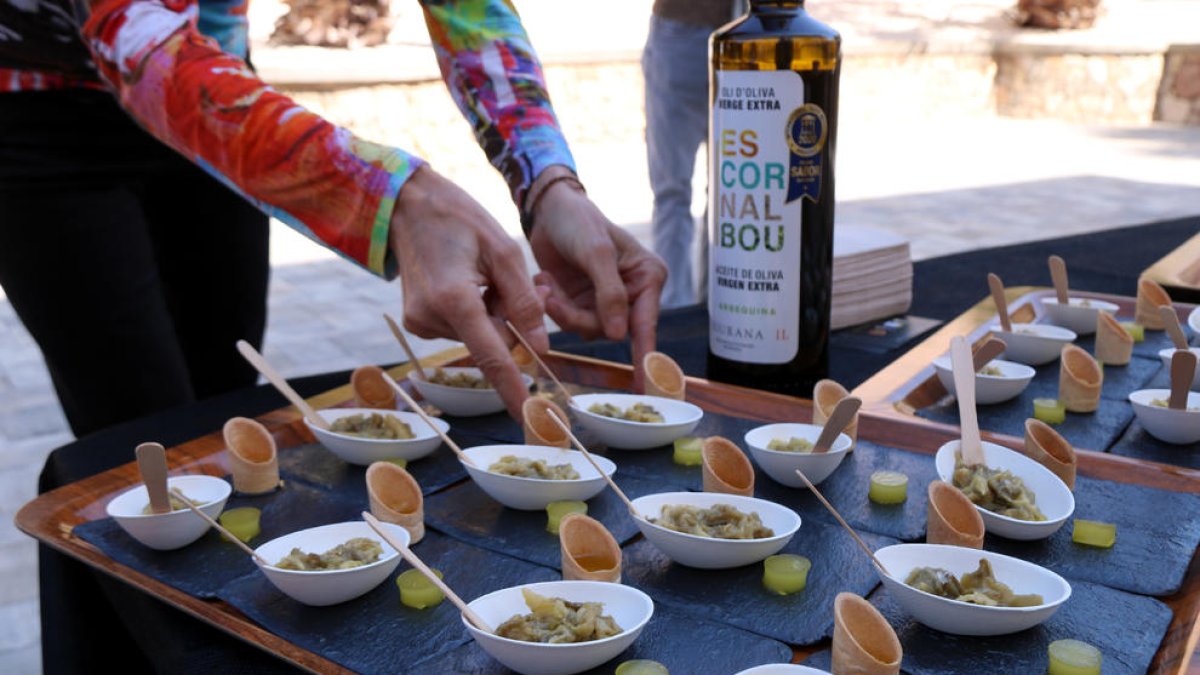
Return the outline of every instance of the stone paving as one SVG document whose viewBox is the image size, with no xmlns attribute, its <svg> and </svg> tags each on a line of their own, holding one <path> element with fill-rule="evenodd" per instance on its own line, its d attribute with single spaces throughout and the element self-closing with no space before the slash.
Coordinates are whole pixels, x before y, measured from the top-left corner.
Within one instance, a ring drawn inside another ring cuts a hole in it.
<svg viewBox="0 0 1200 675">
<path fill-rule="evenodd" d="M 880 227 L 909 237 L 915 259 L 983 247 L 1104 229 L 1200 213 L 1200 128 L 1167 126 L 1103 127 L 1000 118 L 953 108 L 941 115 L 922 108 L 921 114 L 882 115 L 886 100 L 855 108 L 843 104 L 838 153 L 838 223 Z M 39 669 L 35 545 L 10 524 L 19 506 L 34 496 L 36 478 L 46 453 L 71 439 L 38 351 L 0 291 L 0 579 L 0 671 L 35 674 Z M 289 376 L 343 369 L 366 363 L 401 361 L 402 353 L 379 323 L 380 312 L 400 313 L 401 297 L 399 286 L 375 278 L 275 223 L 266 356 Z M 641 80 L 635 64 L 622 74 L 556 66 L 548 70 L 556 104 L 590 193 L 612 219 L 648 242 L 651 205 L 640 116 Z M 469 188 L 512 234 L 520 231 L 504 187 L 479 152 L 445 97 L 434 89 L 399 92 L 428 118 L 452 121 L 408 133 L 423 140 L 420 149 L 448 176 Z M 892 3 L 841 0 L 837 3 L 810 1 L 810 5 L 842 6 L 857 32 L 882 36 L 889 24 L 904 41 L 936 24 L 936 12 L 946 12 L 952 30 L 979 31 L 1009 3 L 902 2 L 909 9 L 890 24 L 879 18 Z M 388 140 L 405 136 L 403 126 L 378 117 L 364 118 L 358 105 L 359 116 L 344 121 L 378 130 Z M 419 353 L 432 353 L 451 343 L 413 339 Z M 704 179 L 697 171 L 695 214 L 703 209 Z M 606 101 L 596 101 L 597 87 L 608 92 Z"/>
</svg>

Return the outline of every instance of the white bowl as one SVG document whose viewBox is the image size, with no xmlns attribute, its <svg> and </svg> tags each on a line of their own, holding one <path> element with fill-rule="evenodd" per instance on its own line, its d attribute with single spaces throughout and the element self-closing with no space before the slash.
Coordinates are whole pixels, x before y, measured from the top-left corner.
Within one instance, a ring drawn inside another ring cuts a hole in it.
<svg viewBox="0 0 1200 675">
<path fill-rule="evenodd" d="M 431 454 L 442 442 L 440 436 L 416 413 L 400 411 L 353 408 L 337 408 L 317 411 L 323 418 L 331 424 L 340 418 L 357 414 L 369 415 L 375 413 L 394 416 L 409 425 L 414 435 L 413 439 L 379 439 L 363 438 L 341 434 L 316 427 L 304 418 L 304 422 L 324 447 L 346 462 L 365 466 L 377 461 L 400 458 L 413 461 Z M 450 425 L 441 419 L 432 418 L 433 423 L 444 433 L 449 431 Z"/>
<path fill-rule="evenodd" d="M 1174 355 L 1177 350 L 1174 346 L 1159 351 L 1158 355 L 1168 373 L 1170 372 L 1171 362 Z M 1195 390 L 1200 390 L 1200 363 L 1195 370 L 1192 381 L 1190 385 L 1190 389 Z M 1200 359 L 1200 347 L 1191 347 L 1188 349 Z"/>
<path fill-rule="evenodd" d="M 1068 582 L 1056 573 L 1031 563 L 998 553 L 955 546 L 924 544 L 899 544 L 878 549 L 874 555 L 894 577 L 880 573 L 883 583 L 894 600 L 919 622 L 931 628 L 955 635 L 988 636 L 1009 634 L 1033 627 L 1049 619 L 1071 595 L 1071 588 Z M 937 596 L 906 585 L 904 581 L 914 568 L 939 567 L 959 576 L 977 569 L 980 559 L 988 559 L 997 580 L 1008 585 L 1016 594 L 1041 594 L 1045 604 L 1031 607 L 992 607 L 968 603 Z"/>
<path fill-rule="evenodd" d="M 805 487 L 805 483 L 795 472 L 799 468 L 814 484 L 818 484 L 830 476 L 843 460 L 852 444 L 850 437 L 844 433 L 839 434 L 828 452 L 817 454 L 769 450 L 767 446 L 773 438 L 786 441 L 793 436 L 815 443 L 823 428 L 812 424 L 788 423 L 775 423 L 754 428 L 745 434 L 744 439 L 755 461 L 770 478 L 788 487 Z"/>
<path fill-rule="evenodd" d="M 1030 323 L 1017 323 L 1012 325 L 1013 332 L 1006 332 L 998 328 L 994 329 L 994 334 L 1005 342 L 1007 346 L 1004 356 L 1009 360 L 1029 365 L 1039 365 L 1051 362 L 1059 357 L 1063 345 L 1073 342 L 1077 337 L 1076 333 L 1068 329 L 1048 324 Z"/>
<path fill-rule="evenodd" d="M 991 361 L 986 365 L 998 368 L 1002 374 L 998 376 L 976 373 L 975 378 L 976 402 L 980 405 L 996 404 L 1019 396 L 1027 387 L 1037 372 L 1030 366 L 1010 361 L 996 359 Z M 935 360 L 933 364 L 939 379 L 950 395 L 956 393 L 950 356 L 944 355 Z"/>
<path fill-rule="evenodd" d="M 464 468 L 479 487 L 495 500 L 508 507 L 521 510 L 539 510 L 556 501 L 584 501 L 598 495 L 606 486 L 606 482 L 581 452 L 547 446 L 507 444 L 480 446 L 464 449 L 464 454 L 476 464 L 463 463 Z M 545 460 L 550 464 L 570 463 L 580 476 L 578 480 L 554 480 L 518 477 L 489 472 L 487 468 L 505 455 Z M 592 454 L 593 458 L 607 476 L 612 476 L 617 467 L 610 459 Z"/>
<path fill-rule="evenodd" d="M 271 565 L 266 566 L 256 563 L 272 584 L 283 593 L 301 603 L 312 606 L 327 606 L 347 601 L 360 596 L 379 585 L 395 571 L 401 559 L 399 553 L 376 533 L 365 521 L 350 521 L 311 528 L 291 533 L 262 544 L 254 550 Z M 349 569 L 321 571 L 303 571 L 282 569 L 272 566 L 296 548 L 313 553 L 322 553 L 355 537 L 364 537 L 379 542 L 383 551 L 376 562 Z M 410 540 L 408 532 L 398 525 L 382 522 L 392 536 L 406 546 Z"/>
<path fill-rule="evenodd" d="M 737 671 L 736 675 L 829 675 L 829 671 L 815 668 L 809 668 L 808 665 L 799 665 L 792 663 L 769 663 L 761 665 L 755 665 L 755 667 Z"/>
<path fill-rule="evenodd" d="M 1104 311 L 1114 315 L 1118 312 L 1119 306 L 1113 303 L 1092 298 L 1068 297 L 1068 305 L 1062 305 L 1058 302 L 1057 297 L 1043 297 L 1041 301 L 1049 322 L 1055 325 L 1064 327 L 1073 331 L 1079 335 L 1090 335 L 1096 331 L 1099 312 Z"/>
<path fill-rule="evenodd" d="M 635 641 L 653 615 L 654 603 L 643 591 L 625 585 L 591 581 L 557 581 L 526 584 L 496 591 L 475 599 L 467 605 L 494 629 L 513 616 L 530 613 L 521 592 L 523 587 L 547 597 L 557 597 L 574 602 L 603 602 L 603 614 L 610 615 L 623 630 L 617 635 L 589 642 L 565 644 L 546 644 L 514 640 L 481 631 L 462 617 L 463 623 L 481 648 L 506 667 L 526 675 L 567 675 L 588 670 L 615 658 Z"/>
<path fill-rule="evenodd" d="M 1171 392 L 1167 389 L 1145 389 L 1132 392 L 1129 397 L 1137 418 L 1149 434 L 1166 443 L 1183 445 L 1200 442 L 1200 411 L 1177 410 L 1151 405 L 1153 399 L 1169 399 Z M 1189 392 L 1185 408 L 1200 408 L 1200 393 Z"/>
<path fill-rule="evenodd" d="M 573 396 L 570 402 L 571 407 L 577 414 L 580 424 L 593 433 L 605 444 L 611 447 L 626 449 L 645 449 L 669 444 L 693 431 L 703 416 L 703 411 L 698 406 L 682 401 L 647 395 L 615 394 L 584 394 Z M 639 402 L 648 403 L 663 415 L 665 423 L 642 423 L 613 418 L 589 412 L 588 408 L 595 404 L 610 403 L 624 410 Z"/>
<path fill-rule="evenodd" d="M 158 550 L 173 550 L 188 545 L 201 537 L 211 527 L 208 523 L 189 509 L 176 510 L 163 514 L 143 515 L 143 510 L 149 503 L 148 493 L 144 485 L 138 485 L 117 496 L 106 505 L 106 512 L 127 533 L 145 546 Z M 202 512 L 215 519 L 221 512 L 232 491 L 231 485 L 222 478 L 205 475 L 168 476 L 168 488 L 178 488 L 187 497 L 198 504 Z"/>
<path fill-rule="evenodd" d="M 1187 323 L 1194 335 L 1200 335 L 1200 306 L 1191 311 L 1187 319 Z"/>
<path fill-rule="evenodd" d="M 484 415 L 499 412 L 505 409 L 505 404 L 495 388 L 473 389 L 437 384 L 417 377 L 415 369 L 409 373 L 409 380 L 423 398 L 450 415 L 465 417 Z M 443 367 L 442 370 L 449 375 L 465 373 L 475 377 L 484 377 L 480 368 L 466 367 Z M 523 373 L 521 376 L 527 389 L 533 384 L 533 378 Z M 427 377 L 433 377 L 434 369 L 423 369 Z"/>
<path fill-rule="evenodd" d="M 722 569 L 742 566 L 758 562 L 779 551 L 789 542 L 801 525 L 801 517 L 790 509 L 770 501 L 749 497 L 725 494 L 697 492 L 672 492 L 648 495 L 632 500 L 637 512 L 648 518 L 659 518 L 662 506 L 684 504 L 705 508 L 721 504 L 728 504 L 746 513 L 757 512 L 763 524 L 777 533 L 773 537 L 741 540 L 712 538 L 678 532 L 649 522 L 641 518 L 635 518 L 635 522 L 645 537 L 673 561 L 686 566 L 705 569 Z"/>
<path fill-rule="evenodd" d="M 976 506 L 984 522 L 986 531 L 1007 538 L 1019 540 L 1034 540 L 1047 538 L 1055 533 L 1073 513 L 1075 504 L 1072 492 L 1060 478 L 1044 466 L 1020 453 L 996 444 L 983 441 L 983 452 L 986 465 L 991 468 L 1008 470 L 1021 479 L 1027 488 L 1033 491 L 1036 505 L 1046 518 L 1046 521 L 1025 521 L 995 513 Z M 955 462 L 955 452 L 959 451 L 960 441 L 956 440 L 943 444 L 936 454 L 935 461 L 936 469 L 941 480 L 952 485 Z"/>
</svg>

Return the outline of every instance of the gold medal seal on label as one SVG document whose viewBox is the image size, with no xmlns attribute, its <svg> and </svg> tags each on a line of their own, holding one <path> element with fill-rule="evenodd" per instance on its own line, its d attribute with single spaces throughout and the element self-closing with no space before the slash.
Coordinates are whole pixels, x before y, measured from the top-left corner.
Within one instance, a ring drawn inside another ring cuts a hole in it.
<svg viewBox="0 0 1200 675">
<path fill-rule="evenodd" d="M 826 141 L 828 127 L 825 114 L 819 106 L 811 103 L 807 103 L 795 109 L 791 114 L 786 125 L 787 142 L 792 153 L 800 157 L 812 157 L 820 153 Z"/>
</svg>

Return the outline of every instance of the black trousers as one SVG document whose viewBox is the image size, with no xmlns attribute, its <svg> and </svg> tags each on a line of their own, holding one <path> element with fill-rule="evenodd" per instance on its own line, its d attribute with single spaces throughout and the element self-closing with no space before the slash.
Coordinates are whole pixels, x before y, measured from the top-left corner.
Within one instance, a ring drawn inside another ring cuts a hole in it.
<svg viewBox="0 0 1200 675">
<path fill-rule="evenodd" d="M 77 436 L 143 415 L 253 384 L 257 376 L 233 348 L 238 338 L 260 346 L 264 329 L 269 268 L 267 217 L 216 180 L 139 128 L 105 92 L 69 90 L 0 94 L 0 285 L 42 350 L 66 417 Z"/>
<path fill-rule="evenodd" d="M 267 217 L 240 197 L 140 129 L 107 93 L 90 91 L 0 93 L 0 285 L 42 351 L 70 425 L 77 436 L 254 383 L 257 376 L 235 351 L 234 342 L 243 338 L 260 347 L 265 324 L 268 265 Z M 178 612 L 154 612 L 160 601 L 126 593 L 118 604 L 108 600 L 123 585 L 42 545 L 39 552 L 40 575 L 57 583 L 41 585 L 42 632 L 50 638 L 62 630 L 87 637 L 86 644 L 43 641 L 43 666 L 46 673 L 88 672 L 113 661 L 136 673 L 160 669 L 201 673 L 223 651 L 208 648 L 213 630 Z M 234 644 L 235 662 L 272 666 L 278 663 L 253 649 Z M 95 622 L 97 613 L 148 626 L 136 648 L 121 622 Z M 175 663 L 140 656 L 155 652 L 177 656 Z"/>
</svg>

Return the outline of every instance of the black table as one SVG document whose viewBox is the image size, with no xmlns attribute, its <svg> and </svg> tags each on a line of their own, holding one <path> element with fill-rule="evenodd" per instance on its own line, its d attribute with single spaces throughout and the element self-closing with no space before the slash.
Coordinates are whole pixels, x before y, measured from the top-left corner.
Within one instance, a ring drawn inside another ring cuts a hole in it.
<svg viewBox="0 0 1200 675">
<path fill-rule="evenodd" d="M 292 667 L 190 616 L 42 545 L 39 559 L 43 635 L 55 637 L 43 650 L 45 673 L 92 671 L 101 663 L 120 663 L 130 672 L 291 672 Z M 1051 285 L 1045 258 L 1056 253 L 1068 260 L 1073 288 L 1131 296 L 1139 273 L 1200 230 L 1200 216 L 1097 233 L 959 254 L 916 263 L 914 271 L 914 302 L 910 315 L 947 321 L 967 310 L 988 293 L 985 271 L 1001 268 L 1009 285 Z M 147 439 L 155 439 L 169 447 L 212 432 L 234 415 L 257 416 L 287 404 L 273 389 L 261 385 L 137 420 L 85 437 L 52 452 L 38 482 L 42 493 L 129 462 L 129 449 Z M 880 345 L 849 329 L 835 333 L 831 340 L 831 376 L 851 389 L 906 352 L 929 330 L 910 335 L 902 344 Z M 680 362 L 688 374 L 703 376 L 707 336 L 706 309 L 698 306 L 663 312 L 659 329 L 659 348 Z M 631 357 L 626 344 L 603 341 L 588 343 L 566 334 L 551 336 L 553 349 L 627 363 Z M 347 383 L 348 371 L 299 379 L 292 382 L 302 396 L 311 396 Z"/>
</svg>

